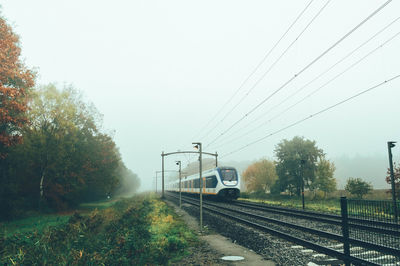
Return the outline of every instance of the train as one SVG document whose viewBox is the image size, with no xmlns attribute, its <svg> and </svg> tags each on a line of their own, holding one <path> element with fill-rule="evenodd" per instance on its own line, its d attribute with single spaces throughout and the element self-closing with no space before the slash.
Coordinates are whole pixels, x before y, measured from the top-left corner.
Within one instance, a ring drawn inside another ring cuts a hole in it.
<svg viewBox="0 0 400 266">
<path fill-rule="evenodd" d="M 203 183 L 202 194 L 206 196 L 215 197 L 222 199 L 230 200 L 237 199 L 240 195 L 240 179 L 238 173 L 234 167 L 216 167 L 209 170 L 203 171 L 202 175 Z M 181 189 L 182 193 L 189 194 L 200 194 L 200 185 L 199 174 L 195 174 L 190 176 L 185 176 L 181 178 Z M 166 185 L 166 190 L 169 191 L 179 192 L 179 178 L 178 180 L 171 182 Z"/>
</svg>

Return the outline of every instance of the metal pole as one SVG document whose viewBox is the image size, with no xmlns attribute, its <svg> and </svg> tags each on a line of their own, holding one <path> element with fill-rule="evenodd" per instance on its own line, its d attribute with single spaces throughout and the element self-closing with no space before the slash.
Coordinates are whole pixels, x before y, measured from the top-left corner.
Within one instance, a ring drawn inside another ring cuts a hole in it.
<svg viewBox="0 0 400 266">
<path fill-rule="evenodd" d="M 156 173 L 156 177 L 155 175 L 156 183 L 155 181 L 156 185 L 156 189 L 155 190 L 157 195 L 157 171 Z"/>
<path fill-rule="evenodd" d="M 162 155 L 162 197 L 164 200 L 164 153 L 163 151 L 161 157 Z"/>
<path fill-rule="evenodd" d="M 203 187 L 202 172 L 202 144 L 199 142 L 194 142 L 196 143 L 191 143 L 195 145 L 196 146 L 194 147 L 199 149 L 199 189 L 200 207 L 200 232 L 202 232 L 203 227 L 203 223 L 202 206 L 202 191 Z"/>
<path fill-rule="evenodd" d="M 181 209 L 181 201 L 182 203 L 181 198 L 181 161 L 177 161 L 177 164 L 179 164 L 179 206 Z"/>
<path fill-rule="evenodd" d="M 200 151 L 199 158 L 199 166 L 200 188 L 200 230 L 202 233 L 203 229 L 203 223 L 202 202 L 202 191 L 203 187 L 202 170 L 202 146 L 200 142 L 199 144 L 199 153 Z"/>
<path fill-rule="evenodd" d="M 218 154 L 219 153 L 215 152 L 215 163 L 216 165 L 214 166 L 218 167 Z"/>
<path fill-rule="evenodd" d="M 305 160 L 301 160 L 301 171 L 302 187 L 302 206 L 303 210 L 305 209 L 305 205 L 304 192 L 304 168 Z"/>
<path fill-rule="evenodd" d="M 394 220 L 396 224 L 398 221 L 398 213 L 396 199 L 395 183 L 394 178 L 394 174 L 393 165 L 391 148 L 394 147 L 395 147 L 395 142 L 391 141 L 387 142 L 388 146 L 389 160 L 390 171 L 391 181 L 392 197 L 394 212 Z"/>
<path fill-rule="evenodd" d="M 341 210 L 342 226 L 343 244 L 344 255 L 348 257 L 350 256 L 350 250 L 349 235 L 348 216 L 347 199 L 346 197 L 342 197 L 340 198 Z M 345 259 L 345 264 L 346 266 L 350 265 L 350 263 L 348 259 Z"/>
<path fill-rule="evenodd" d="M 304 180 L 302 180 L 302 208 L 304 211 L 305 207 L 304 192 Z"/>
</svg>

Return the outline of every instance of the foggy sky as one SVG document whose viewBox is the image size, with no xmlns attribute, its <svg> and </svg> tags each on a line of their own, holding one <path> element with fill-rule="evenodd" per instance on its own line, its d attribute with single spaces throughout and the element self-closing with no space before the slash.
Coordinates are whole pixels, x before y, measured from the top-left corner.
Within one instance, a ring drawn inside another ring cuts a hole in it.
<svg viewBox="0 0 400 266">
<path fill-rule="evenodd" d="M 400 31 L 400 19 L 326 74 L 279 107 L 273 108 L 288 96 L 316 77 L 399 16 L 400 2 L 394 1 L 271 98 L 257 110 L 209 147 L 209 143 L 321 54 L 386 1 L 331 1 L 322 12 L 268 74 L 233 112 L 224 119 L 225 114 L 241 99 L 305 27 L 327 1 L 313 1 L 303 16 L 219 116 L 205 128 L 210 120 L 234 93 L 310 1 L 234 1 L 230 0 L 212 1 L 155 1 L 151 0 L 131 1 L 107 1 L 3 0 L 1 12 L 21 38 L 22 51 L 27 65 L 39 69 L 38 84 L 56 82 L 61 87 L 64 83 L 71 84 L 82 91 L 104 116 L 104 128 L 115 131 L 115 139 L 126 165 L 142 179 L 142 189 L 152 188 L 155 171 L 161 169 L 161 151 L 192 150 L 191 143 L 201 141 L 208 152 L 218 152 L 221 160 L 250 161 L 264 157 L 273 158 L 274 146 L 283 139 L 290 139 L 297 135 L 317 141 L 317 145 L 325 151 L 328 159 L 342 155 L 387 156 L 386 141 L 399 140 L 400 130 L 399 118 L 400 78 L 320 115 L 281 132 L 229 156 L 224 156 L 230 152 L 386 80 L 400 73 L 400 36 L 398 36 L 302 103 L 283 115 L 240 139 L 230 140 L 267 121 L 295 102 L 324 84 Z M 183 166 L 197 159 L 194 155 L 167 157 L 166 169 L 176 170 L 175 160 L 182 160 Z M 400 160 L 400 147 L 393 149 L 395 162 Z M 255 124 L 247 125 L 262 114 L 262 118 Z"/>
</svg>

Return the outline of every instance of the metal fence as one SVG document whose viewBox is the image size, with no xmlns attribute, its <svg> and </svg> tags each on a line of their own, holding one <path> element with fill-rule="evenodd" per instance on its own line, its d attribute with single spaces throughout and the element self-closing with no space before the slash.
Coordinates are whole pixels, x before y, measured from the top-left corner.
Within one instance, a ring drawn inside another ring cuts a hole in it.
<svg viewBox="0 0 400 266">
<path fill-rule="evenodd" d="M 380 265 L 400 265 L 400 225 L 394 211 L 394 207 L 400 209 L 400 205 L 395 206 L 392 201 L 375 201 L 365 200 L 347 199 L 345 197 L 341 198 L 342 220 L 342 225 L 344 241 L 344 253 L 348 255 Z"/>
</svg>

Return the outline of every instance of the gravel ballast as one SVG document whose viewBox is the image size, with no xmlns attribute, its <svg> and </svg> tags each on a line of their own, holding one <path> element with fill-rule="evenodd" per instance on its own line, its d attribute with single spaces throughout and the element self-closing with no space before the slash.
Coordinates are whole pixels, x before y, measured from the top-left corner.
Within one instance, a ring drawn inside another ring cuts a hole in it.
<svg viewBox="0 0 400 266">
<path fill-rule="evenodd" d="M 312 259 L 312 255 L 301 252 L 301 249 L 295 249 L 291 247 L 297 245 L 266 233 L 254 229 L 236 222 L 213 214 L 203 210 L 203 225 L 208 227 L 217 233 L 229 238 L 234 242 L 240 245 L 248 248 L 263 256 L 267 260 L 272 260 L 278 265 L 307 265 Z M 183 204 L 182 208 L 191 215 L 198 219 L 199 215 L 199 208 L 189 204 Z M 175 201 L 171 197 L 170 200 Z"/>
</svg>

